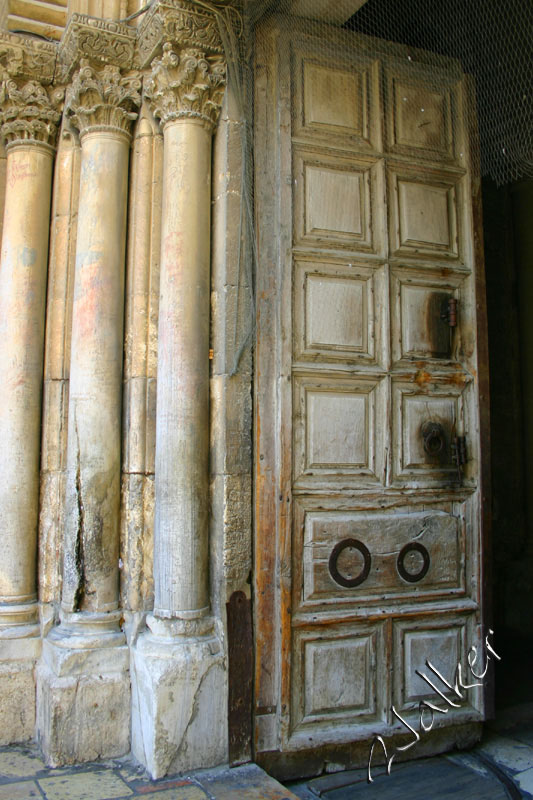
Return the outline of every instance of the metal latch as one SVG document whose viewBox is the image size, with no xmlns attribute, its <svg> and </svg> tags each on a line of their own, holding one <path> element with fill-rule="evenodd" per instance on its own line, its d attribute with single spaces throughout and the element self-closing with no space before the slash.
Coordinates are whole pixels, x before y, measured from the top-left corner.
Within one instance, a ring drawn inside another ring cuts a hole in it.
<svg viewBox="0 0 533 800">
<path fill-rule="evenodd" d="M 453 439 L 451 444 L 452 460 L 457 469 L 459 483 L 462 484 L 463 476 L 463 467 L 467 462 L 466 438 L 464 435 L 458 436 L 456 435 Z"/>
</svg>

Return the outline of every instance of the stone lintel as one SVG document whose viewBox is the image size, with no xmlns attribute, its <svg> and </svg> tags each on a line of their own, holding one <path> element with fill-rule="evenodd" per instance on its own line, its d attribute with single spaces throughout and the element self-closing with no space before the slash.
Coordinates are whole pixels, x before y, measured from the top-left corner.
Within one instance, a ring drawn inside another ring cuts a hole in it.
<svg viewBox="0 0 533 800">
<path fill-rule="evenodd" d="M 9 77 L 25 80 L 37 80 L 43 85 L 49 85 L 54 81 L 58 49 L 56 44 L 37 40 L 31 37 L 5 32 L 0 32 L 0 65 Z"/>
<path fill-rule="evenodd" d="M 220 640 L 216 634 L 193 637 L 181 636 L 165 638 L 147 632 L 142 634 L 132 648 L 131 678 L 132 682 L 132 753 L 146 768 L 154 780 L 172 772 L 180 772 L 198 768 L 212 767 L 227 761 L 227 710 L 226 673 L 223 651 Z"/>
<path fill-rule="evenodd" d="M 62 80 L 66 82 L 70 77 L 74 70 L 78 68 L 82 59 L 87 60 L 94 65 L 106 64 L 118 67 L 122 70 L 128 70 L 132 68 L 137 33 L 136 28 L 120 22 L 88 16 L 84 14 L 74 13 L 70 18 L 59 46 L 59 57 L 62 67 Z"/>
<path fill-rule="evenodd" d="M 191 48 L 199 50 L 208 55 L 224 55 L 216 16 L 204 7 L 185 0 L 157 0 L 139 25 L 135 59 L 137 68 L 144 69 L 149 66 L 155 57 L 161 54 L 165 43 L 170 41 L 182 48 Z"/>
</svg>

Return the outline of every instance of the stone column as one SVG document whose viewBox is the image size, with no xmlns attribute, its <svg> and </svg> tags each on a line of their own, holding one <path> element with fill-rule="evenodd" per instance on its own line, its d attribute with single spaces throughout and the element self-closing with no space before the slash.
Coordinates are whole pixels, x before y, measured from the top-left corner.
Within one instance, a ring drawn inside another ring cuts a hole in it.
<svg viewBox="0 0 533 800">
<path fill-rule="evenodd" d="M 117 65 L 96 68 L 83 58 L 66 97 L 66 112 L 81 135 L 81 170 L 75 267 L 70 372 L 61 625 L 52 630 L 44 644 L 43 659 L 40 669 L 38 726 L 40 741 L 48 763 L 55 765 L 122 754 L 129 749 L 129 659 L 118 608 L 119 517 L 125 250 L 130 128 L 140 104 L 140 81 L 136 75 L 124 76 Z"/>
<path fill-rule="evenodd" d="M 0 526 L 1 563 L 0 570 L 0 744 L 27 739 L 33 735 L 35 716 L 35 689 L 33 669 L 40 652 L 40 634 L 36 588 L 40 441 L 45 309 L 52 168 L 59 112 L 57 106 L 63 94 L 46 89 L 39 81 L 16 80 L 5 74 L 0 89 L 0 132 L 7 149 L 7 177 L 0 271 Z"/>
<path fill-rule="evenodd" d="M 163 128 L 164 150 L 157 386 L 155 485 L 154 567 L 155 612 L 147 618 L 148 631 L 140 636 L 133 650 L 134 666 L 132 673 L 133 706 L 132 745 L 134 755 L 144 763 L 153 777 L 198 767 L 211 766 L 227 758 L 225 739 L 220 732 L 226 728 L 225 683 L 221 646 L 210 611 L 208 558 L 209 358 L 211 154 L 213 131 L 217 122 L 225 84 L 225 70 L 214 19 L 207 18 L 202 34 L 202 46 L 191 47 L 196 15 L 191 12 L 188 26 L 180 26 L 189 41 L 164 44 L 162 57 L 155 59 L 144 89 Z M 211 49 L 205 47 L 211 33 Z"/>
</svg>

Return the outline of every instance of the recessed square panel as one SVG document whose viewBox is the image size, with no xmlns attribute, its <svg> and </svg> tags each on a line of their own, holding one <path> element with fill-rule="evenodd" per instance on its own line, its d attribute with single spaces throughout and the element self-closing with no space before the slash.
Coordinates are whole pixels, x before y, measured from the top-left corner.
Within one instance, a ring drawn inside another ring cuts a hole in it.
<svg viewBox="0 0 533 800">
<path fill-rule="evenodd" d="M 365 75 L 361 73 L 342 70 L 303 60 L 304 111 L 304 125 L 309 126 L 324 126 L 344 129 L 343 133 L 349 132 L 361 136 L 365 121 L 365 111 L 363 103 L 363 86 L 366 79 Z"/>
<path fill-rule="evenodd" d="M 308 54 L 305 45 L 294 48 L 292 60 L 293 92 L 293 133 L 295 137 L 323 143 L 335 142 L 337 146 L 362 150 L 381 150 L 381 124 L 379 78 L 379 62 L 373 57 L 359 51 L 355 60 L 353 50 L 343 51 L 336 47 L 335 58 L 318 58 L 316 53 Z"/>
<path fill-rule="evenodd" d="M 295 262 L 294 281 L 294 356 L 296 360 L 317 361 L 341 361 L 360 362 L 368 364 L 384 363 L 385 357 L 383 350 L 385 338 L 382 330 L 388 302 L 385 270 L 382 266 L 375 269 L 355 263 L 329 263 L 299 260 Z"/>
<path fill-rule="evenodd" d="M 462 231 L 458 209 L 462 201 L 462 193 L 459 179 L 454 176 L 449 178 L 437 172 L 412 171 L 406 168 L 402 171 L 391 170 L 389 174 L 390 229 L 391 248 L 394 255 L 442 259 L 458 261 L 462 252 L 461 241 Z"/>
<path fill-rule="evenodd" d="M 295 393 L 294 404 L 294 444 L 295 478 L 307 476 L 313 481 L 325 480 L 329 481 L 342 480 L 341 476 L 351 476 L 356 480 L 377 480 L 382 468 L 382 457 L 377 441 L 376 421 L 383 404 L 383 386 L 375 379 L 360 378 L 354 379 L 344 379 L 331 375 L 325 374 L 314 377 L 297 376 L 294 380 Z"/>
<path fill-rule="evenodd" d="M 305 202 L 305 235 L 347 234 L 361 237 L 365 225 L 364 212 L 365 200 L 364 171 L 346 171 L 310 165 L 306 165 L 304 175 L 306 195 Z"/>
<path fill-rule="evenodd" d="M 464 317 L 468 310 L 459 302 L 459 288 L 464 279 L 462 276 L 448 276 L 444 279 L 438 274 L 430 275 L 410 269 L 400 269 L 391 271 L 391 319 L 393 358 L 395 362 L 431 359 L 446 361 L 452 360 L 456 354 L 458 340 L 462 326 L 469 321 Z M 451 300 L 455 301 L 455 326 L 451 328 L 448 318 Z"/>
<path fill-rule="evenodd" d="M 392 398 L 393 414 L 393 480 L 414 485 L 458 485 L 459 475 L 453 459 L 453 439 L 457 433 L 464 430 L 464 421 L 467 417 L 465 389 L 470 386 L 470 378 L 462 372 L 454 373 L 448 380 L 444 377 L 434 377 L 426 370 L 422 368 L 413 375 L 412 381 L 393 380 Z"/>
<path fill-rule="evenodd" d="M 450 214 L 450 187 L 435 185 L 430 185 L 412 181 L 398 180 L 398 190 L 400 214 L 400 246 L 416 246 L 420 244 L 449 249 L 453 246 L 454 229 L 453 220 Z"/>
<path fill-rule="evenodd" d="M 461 122 L 458 118 L 456 110 L 460 91 L 460 80 L 439 73 L 433 69 L 430 83 L 428 83 L 427 67 L 412 63 L 407 69 L 395 69 L 396 75 L 387 69 L 386 92 L 387 146 L 390 151 L 417 158 L 426 158 L 435 161 L 465 163 L 465 158 Z"/>
<path fill-rule="evenodd" d="M 431 630 L 427 631 L 406 631 L 404 637 L 404 690 L 406 702 L 418 701 L 433 692 L 426 682 L 417 672 L 424 674 L 434 683 L 438 683 L 426 664 L 426 660 L 430 661 L 445 678 L 453 685 L 455 674 L 455 669 L 461 655 L 461 630 L 458 626 L 442 631 Z M 439 688 L 442 690 L 446 688 L 441 684 Z"/>
<path fill-rule="evenodd" d="M 297 150 L 294 163 L 295 244 L 347 249 L 356 252 L 380 254 L 383 249 L 383 204 L 378 205 L 378 194 L 381 183 L 382 163 L 369 159 L 358 159 Z"/>
<path fill-rule="evenodd" d="M 455 686 L 457 664 L 461 664 L 462 679 L 467 685 L 477 682 L 469 672 L 467 658 L 468 649 L 473 645 L 479 648 L 473 616 L 457 614 L 430 619 L 396 620 L 393 624 L 393 647 L 394 653 L 393 692 L 394 704 L 397 709 L 412 710 L 418 719 L 418 705 L 421 700 L 432 702 L 440 708 L 448 708 L 448 714 L 434 714 L 441 724 L 445 721 L 453 722 L 453 717 L 460 717 L 461 711 L 467 712 L 479 706 L 481 699 L 480 692 L 475 688 L 461 691 L 462 698 L 457 695 L 445 683 Z M 458 706 L 454 709 L 432 688 L 422 675 L 426 676 L 440 691 Z M 430 716 L 428 712 L 425 716 L 426 725 L 430 722 Z M 427 661 L 435 668 L 435 672 L 428 666 Z M 436 673 L 440 673 L 444 682 Z"/>
<path fill-rule="evenodd" d="M 436 151 L 444 154 L 449 153 L 450 146 L 448 129 L 449 107 L 449 96 L 445 92 L 431 91 L 426 88 L 394 80 L 395 118 L 395 141 L 399 144 L 418 149 Z"/>
<path fill-rule="evenodd" d="M 293 676 L 292 731 L 296 734 L 300 728 L 319 730 L 326 725 L 330 733 L 336 727 L 368 722 L 379 719 L 384 700 L 385 685 L 383 625 L 360 623 L 356 626 L 343 625 L 331 626 L 326 629 L 302 629 L 294 631 L 294 644 L 292 670 Z"/>
<path fill-rule="evenodd" d="M 307 411 L 307 469 L 344 467 L 351 469 L 358 467 L 367 467 L 369 459 L 368 444 L 369 409 L 368 393 L 335 392 L 330 389 L 326 391 L 318 390 L 308 390 L 306 399 Z"/>
<path fill-rule="evenodd" d="M 333 641 L 313 641 L 306 643 L 304 651 L 305 673 L 305 701 L 304 710 L 305 716 L 351 710 L 356 711 L 367 710 L 370 704 L 369 689 L 369 668 L 371 660 L 371 648 L 372 642 L 370 636 L 361 636 L 356 638 Z"/>
<path fill-rule="evenodd" d="M 309 274 L 306 287 L 306 314 L 305 341 L 306 347 L 319 349 L 326 348 L 366 352 L 368 348 L 368 323 L 367 280 L 348 279 L 341 277 Z"/>
</svg>

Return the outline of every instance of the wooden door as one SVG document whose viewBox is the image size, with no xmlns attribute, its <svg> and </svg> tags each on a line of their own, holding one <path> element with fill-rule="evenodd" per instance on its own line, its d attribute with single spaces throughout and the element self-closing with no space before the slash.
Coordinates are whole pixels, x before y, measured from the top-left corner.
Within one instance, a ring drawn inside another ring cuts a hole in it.
<svg viewBox="0 0 533 800">
<path fill-rule="evenodd" d="M 481 638 L 482 527 L 479 391 L 478 317 L 483 308 L 482 269 L 473 234 L 473 188 L 465 110 L 469 101 L 468 84 L 453 61 L 430 69 L 422 53 L 322 26 L 313 36 L 303 23 L 273 20 L 258 34 L 256 70 L 256 201 L 259 259 L 255 385 L 255 758 L 279 775 L 301 774 L 333 764 L 366 764 L 371 737 L 408 733 L 390 707 L 418 729 L 418 702 L 433 693 L 416 672 L 429 659 L 452 684 L 457 664 Z M 484 712 L 482 688 L 468 690 L 468 699 L 441 716 L 412 757 L 477 737 Z M 453 456 L 466 442 L 466 462 L 459 471 Z"/>
</svg>

